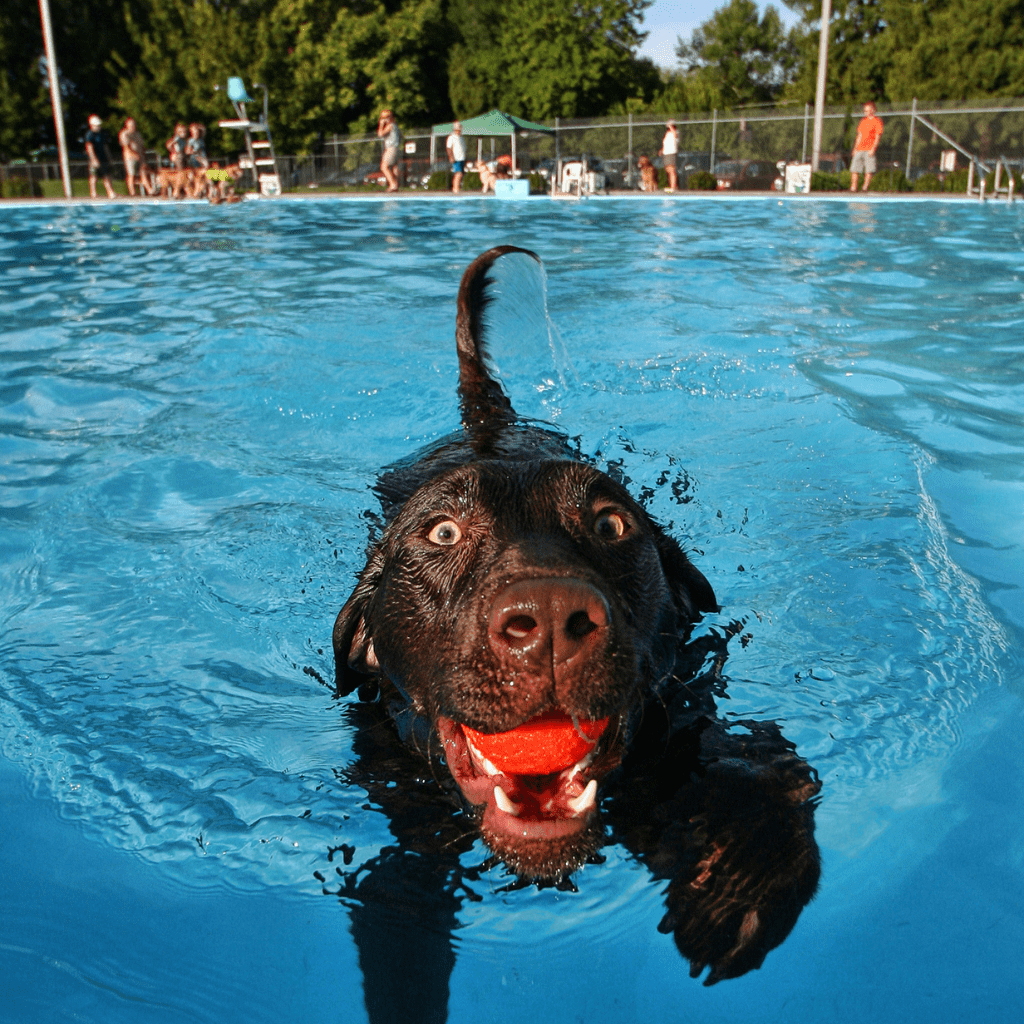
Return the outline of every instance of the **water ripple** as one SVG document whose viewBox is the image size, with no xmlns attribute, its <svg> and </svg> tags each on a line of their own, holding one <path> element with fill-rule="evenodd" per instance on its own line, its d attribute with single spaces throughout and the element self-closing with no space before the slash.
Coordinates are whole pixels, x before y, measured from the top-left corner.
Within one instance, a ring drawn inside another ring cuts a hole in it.
<svg viewBox="0 0 1024 1024">
<path fill-rule="evenodd" d="M 1024 406 L 1020 211 L 919 204 L 900 210 L 832 204 L 406 204 L 322 202 L 196 207 L 17 209 L 0 210 L 1 299 L 10 316 L 0 332 L 0 734 L 3 755 L 92 838 L 167 866 L 180 885 L 306 889 L 327 848 L 344 839 L 366 858 L 391 840 L 383 815 L 364 812 L 365 794 L 338 781 L 352 744 L 321 678 L 331 679 L 330 626 L 361 561 L 375 469 L 456 425 L 452 316 L 459 273 L 482 248 L 505 241 L 538 249 L 548 269 L 549 307 L 570 352 L 578 384 L 562 384 L 548 365 L 516 402 L 524 412 L 564 424 L 596 458 L 618 466 L 697 557 L 723 601 L 722 620 L 746 619 L 727 666 L 730 716 L 776 718 L 826 779 L 823 831 L 834 845 L 853 849 L 884 826 L 884 807 L 933 799 L 978 693 L 1019 680 L 1013 631 L 1021 627 Z M 590 873 L 602 902 L 644 900 L 623 866 Z M 491 903 L 467 911 L 467 925 L 497 936 Z"/>
</svg>

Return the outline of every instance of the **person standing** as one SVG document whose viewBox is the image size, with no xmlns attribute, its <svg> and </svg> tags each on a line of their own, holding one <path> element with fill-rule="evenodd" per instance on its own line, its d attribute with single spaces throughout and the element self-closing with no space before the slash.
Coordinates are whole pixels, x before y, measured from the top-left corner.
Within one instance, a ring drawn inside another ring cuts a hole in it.
<svg viewBox="0 0 1024 1024">
<path fill-rule="evenodd" d="M 459 193 L 464 171 L 466 155 L 465 141 L 462 135 L 461 121 L 454 121 L 453 128 L 446 141 L 446 148 L 452 171 L 452 193 Z"/>
<path fill-rule="evenodd" d="M 171 168 L 175 170 L 183 170 L 187 165 L 186 151 L 188 143 L 188 129 L 184 123 L 179 122 L 175 125 L 174 134 L 165 144 L 169 154 Z"/>
<path fill-rule="evenodd" d="M 145 160 L 145 145 L 134 118 L 128 117 L 125 121 L 118 138 L 121 146 L 126 175 L 126 183 L 129 195 L 136 196 L 135 185 L 136 176 L 138 176 L 140 190 L 146 193 L 151 192 L 148 170 Z"/>
<path fill-rule="evenodd" d="M 667 192 L 675 192 L 677 188 L 677 176 L 676 159 L 678 151 L 678 143 L 679 139 L 677 127 L 673 120 L 668 120 L 666 124 L 666 132 L 659 153 L 662 157 L 668 180 Z"/>
<path fill-rule="evenodd" d="M 394 116 L 390 110 L 384 109 L 380 115 L 377 130 L 377 136 L 383 140 L 384 149 L 380 168 L 388 184 L 387 192 L 398 192 L 399 184 L 398 171 L 399 153 L 401 145 L 401 134 Z"/>
<path fill-rule="evenodd" d="M 95 199 L 97 195 L 96 187 L 97 177 L 101 177 L 108 197 L 115 198 L 111 180 L 111 161 L 106 136 L 102 129 L 102 121 L 98 115 L 93 114 L 88 117 L 89 130 L 85 134 L 84 140 L 89 166 L 89 182 L 90 196 Z"/>
<path fill-rule="evenodd" d="M 859 122 L 851 161 L 851 192 L 856 192 L 860 172 L 865 174 L 863 191 L 867 191 L 877 167 L 876 153 L 884 128 L 882 121 L 876 115 L 876 105 L 869 100 L 863 107 L 864 118 Z"/>
<path fill-rule="evenodd" d="M 187 166 L 192 169 L 200 169 L 205 170 L 209 165 L 205 145 L 205 126 L 200 123 L 191 123 L 189 127 L 189 137 L 185 146 L 185 153 L 187 160 Z"/>
</svg>

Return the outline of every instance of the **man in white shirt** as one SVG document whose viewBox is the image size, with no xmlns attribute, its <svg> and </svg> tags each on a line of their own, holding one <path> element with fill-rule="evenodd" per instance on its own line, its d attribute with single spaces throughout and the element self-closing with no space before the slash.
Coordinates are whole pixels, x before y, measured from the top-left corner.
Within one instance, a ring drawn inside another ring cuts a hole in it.
<svg viewBox="0 0 1024 1024">
<path fill-rule="evenodd" d="M 462 136 L 462 127 L 460 121 L 454 121 L 453 128 L 446 141 L 446 148 L 452 171 L 452 193 L 459 193 L 463 176 L 466 156 L 466 150 L 465 141 Z"/>
<path fill-rule="evenodd" d="M 664 166 L 668 179 L 668 192 L 676 192 L 677 182 L 676 158 L 678 151 L 678 131 L 674 121 L 670 120 L 666 124 L 666 131 L 660 152 L 664 159 Z"/>
</svg>

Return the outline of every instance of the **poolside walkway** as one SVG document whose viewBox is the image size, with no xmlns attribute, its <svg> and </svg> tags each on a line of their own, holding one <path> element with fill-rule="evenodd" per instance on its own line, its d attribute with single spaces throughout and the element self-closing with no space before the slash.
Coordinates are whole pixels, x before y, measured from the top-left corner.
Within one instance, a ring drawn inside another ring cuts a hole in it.
<svg viewBox="0 0 1024 1024">
<path fill-rule="evenodd" d="M 772 200 L 801 202 L 814 201 L 845 202 L 928 202 L 979 203 L 978 197 L 955 193 L 814 192 L 797 194 L 772 191 L 688 191 L 648 193 L 632 190 L 613 190 L 600 194 L 587 194 L 583 196 L 538 194 L 516 199 L 498 199 L 490 194 L 406 189 L 396 193 L 356 191 L 346 192 L 323 189 L 302 189 L 269 198 L 247 193 L 243 204 L 319 200 L 386 202 L 436 201 L 536 203 L 545 202 L 567 203 L 617 201 L 652 202 L 743 202 Z M 186 198 L 171 200 L 161 197 L 76 197 L 69 198 L 20 198 L 0 199 L 0 208 L 51 206 L 159 206 L 168 207 L 184 205 L 209 206 L 208 200 Z M 983 201 L 1007 204 L 1006 196 L 988 197 Z"/>
</svg>

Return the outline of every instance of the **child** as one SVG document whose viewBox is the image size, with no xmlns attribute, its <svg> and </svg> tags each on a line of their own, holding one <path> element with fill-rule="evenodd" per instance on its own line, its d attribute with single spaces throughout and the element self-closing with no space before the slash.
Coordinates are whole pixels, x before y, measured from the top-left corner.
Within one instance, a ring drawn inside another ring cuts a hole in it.
<svg viewBox="0 0 1024 1024">
<path fill-rule="evenodd" d="M 170 164 L 173 169 L 182 171 L 186 166 L 186 149 L 188 142 L 188 132 L 185 125 L 179 122 L 175 126 L 174 135 L 166 142 L 166 147 L 170 155 Z"/>
<path fill-rule="evenodd" d="M 200 123 L 192 123 L 189 127 L 189 137 L 186 143 L 185 152 L 188 159 L 188 166 L 194 169 L 206 169 L 209 164 L 205 148 L 205 126 Z"/>
</svg>

